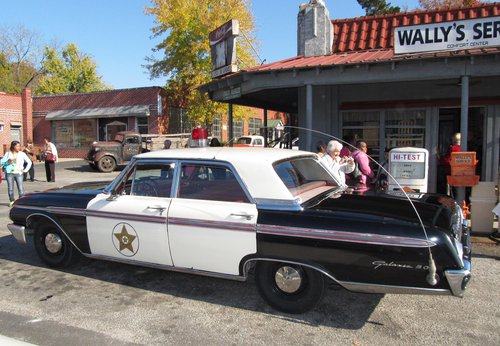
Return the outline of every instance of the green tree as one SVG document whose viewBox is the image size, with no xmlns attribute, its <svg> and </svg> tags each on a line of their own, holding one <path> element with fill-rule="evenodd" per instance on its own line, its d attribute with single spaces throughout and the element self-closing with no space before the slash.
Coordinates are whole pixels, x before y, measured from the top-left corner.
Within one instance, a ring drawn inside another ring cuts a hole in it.
<svg viewBox="0 0 500 346">
<path fill-rule="evenodd" d="M 389 3 L 384 0 L 358 0 L 358 2 L 365 11 L 367 16 L 387 14 L 401 12 L 401 8 L 397 6 L 393 6 Z"/>
<path fill-rule="evenodd" d="M 480 4 L 482 2 L 475 0 L 419 0 L 419 4 L 421 8 L 428 10 L 430 9 L 434 9 L 452 7 L 468 7 Z"/>
<path fill-rule="evenodd" d="M 82 53 L 75 44 L 70 43 L 60 52 L 53 48 L 45 47 L 44 58 L 41 67 L 43 74 L 35 91 L 36 94 L 56 94 L 67 93 L 88 92 L 109 89 L 102 81 L 102 77 L 97 74 L 96 64 L 89 55 Z"/>
<path fill-rule="evenodd" d="M 210 81 L 212 68 L 208 34 L 216 28 L 231 19 L 238 19 L 240 26 L 240 36 L 237 49 L 239 67 L 245 68 L 254 66 L 256 62 L 254 48 L 257 44 L 254 33 L 254 21 L 249 0 L 199 0 L 195 1 L 179 0 L 152 0 L 152 7 L 146 8 L 146 13 L 155 17 L 156 26 L 152 29 L 153 37 L 163 37 L 162 41 L 154 47 L 153 52 L 163 52 L 162 58 L 149 57 L 147 67 L 152 78 L 167 77 L 166 87 L 174 106 L 186 108 L 192 121 L 199 124 L 211 124 L 214 118 L 223 118 L 227 112 L 227 105 L 213 102 L 208 99 L 207 95 L 201 95 L 197 89 L 198 86 Z M 235 107 L 235 117 L 245 117 L 247 112 L 244 107 Z"/>
</svg>

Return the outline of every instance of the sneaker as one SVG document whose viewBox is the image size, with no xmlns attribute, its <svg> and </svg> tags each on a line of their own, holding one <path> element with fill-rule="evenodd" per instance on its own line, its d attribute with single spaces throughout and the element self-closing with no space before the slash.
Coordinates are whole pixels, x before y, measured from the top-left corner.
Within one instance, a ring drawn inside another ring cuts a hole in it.
<svg viewBox="0 0 500 346">
<path fill-rule="evenodd" d="M 14 205 L 14 201 L 12 201 L 9 203 L 9 207 L 12 207 Z"/>
</svg>

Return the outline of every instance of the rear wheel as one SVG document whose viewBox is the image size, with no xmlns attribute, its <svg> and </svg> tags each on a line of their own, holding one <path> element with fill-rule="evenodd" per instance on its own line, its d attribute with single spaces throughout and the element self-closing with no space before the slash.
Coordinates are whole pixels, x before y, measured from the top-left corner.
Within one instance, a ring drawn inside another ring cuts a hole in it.
<svg viewBox="0 0 500 346">
<path fill-rule="evenodd" d="M 255 275 L 255 279 L 258 291 L 264 300 L 272 307 L 283 312 L 296 314 L 308 311 L 315 307 L 321 300 L 324 294 L 325 286 L 324 276 L 317 271 L 303 266 L 292 264 L 277 262 L 265 262 L 263 261 L 256 264 Z"/>
<path fill-rule="evenodd" d="M 108 155 L 104 156 L 99 160 L 97 164 L 98 168 L 101 172 L 104 172 L 108 173 L 114 171 L 114 170 L 116 167 L 116 162 L 114 158 Z"/>
<path fill-rule="evenodd" d="M 52 267 L 65 267 L 74 263 L 78 258 L 78 252 L 61 230 L 57 226 L 50 222 L 43 222 L 36 227 L 34 231 L 34 246 L 37 253 L 41 260 L 49 266 Z"/>
</svg>

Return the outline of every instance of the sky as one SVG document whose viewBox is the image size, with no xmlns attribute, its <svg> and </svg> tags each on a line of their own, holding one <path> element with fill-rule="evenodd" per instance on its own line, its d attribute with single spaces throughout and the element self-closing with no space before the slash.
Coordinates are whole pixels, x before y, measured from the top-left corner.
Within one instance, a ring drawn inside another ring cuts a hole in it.
<svg viewBox="0 0 500 346">
<path fill-rule="evenodd" d="M 40 34 L 40 42 L 50 44 L 56 42 L 60 48 L 71 42 L 76 44 L 81 51 L 91 56 L 97 64 L 99 73 L 107 85 L 117 89 L 150 86 L 165 86 L 166 78 L 150 79 L 147 70 L 142 66 L 146 64 L 145 57 L 152 55 L 152 49 L 160 39 L 151 39 L 151 28 L 155 26 L 154 17 L 144 14 L 144 8 L 152 5 L 149 0 L 89 0 L 81 1 L 59 0 L 26 0 L 20 1 L 0 0 L 0 26 L 12 27 L 20 25 Z M 273 62 L 295 56 L 297 52 L 296 41 L 297 14 L 300 4 L 309 0 L 251 0 L 256 29 L 256 36 L 260 44 L 258 56 L 267 63 Z M 325 0 L 331 19 L 348 18 L 362 16 L 364 12 L 355 0 Z M 410 10 L 416 9 L 419 0 L 393 0 L 388 2 L 395 6 L 406 6 Z"/>
</svg>

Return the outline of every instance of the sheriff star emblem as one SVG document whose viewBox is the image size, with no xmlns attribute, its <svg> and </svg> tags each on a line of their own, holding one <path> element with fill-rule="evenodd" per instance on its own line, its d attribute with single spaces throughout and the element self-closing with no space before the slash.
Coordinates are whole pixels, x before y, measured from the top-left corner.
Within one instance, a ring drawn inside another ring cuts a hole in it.
<svg viewBox="0 0 500 346">
<path fill-rule="evenodd" d="M 139 240 L 136 232 L 133 227 L 128 224 L 124 223 L 118 223 L 114 228 L 112 233 L 113 235 L 113 243 L 116 249 L 123 255 L 129 257 L 133 256 L 137 253 L 139 246 Z"/>
</svg>

